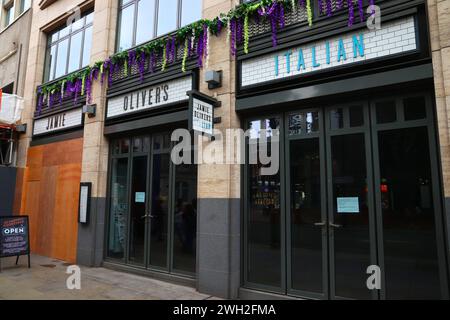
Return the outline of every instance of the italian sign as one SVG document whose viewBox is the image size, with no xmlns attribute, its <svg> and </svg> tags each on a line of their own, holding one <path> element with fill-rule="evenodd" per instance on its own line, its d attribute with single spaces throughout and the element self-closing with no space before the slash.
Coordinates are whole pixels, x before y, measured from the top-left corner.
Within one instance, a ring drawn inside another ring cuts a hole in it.
<svg viewBox="0 0 450 320">
<path fill-rule="evenodd" d="M 83 117 L 82 108 L 76 108 L 78 109 L 71 110 L 35 120 L 34 124 L 33 133 L 34 136 L 52 133 L 81 126 L 83 123 Z"/>
<path fill-rule="evenodd" d="M 327 38 L 300 46 L 295 47 L 243 61 L 241 67 L 241 86 L 246 87 L 290 77 L 303 75 L 318 71 L 366 61 L 378 59 L 392 55 L 413 52 L 418 49 L 416 25 L 414 17 L 409 17 L 386 23 L 379 30 L 362 29 L 358 31 Z"/>
<path fill-rule="evenodd" d="M 148 110 L 157 107 L 183 101 L 188 99 L 187 92 L 192 90 L 192 77 L 189 76 L 161 83 L 140 89 L 108 99 L 107 116 L 108 119 L 127 115 Z"/>
<path fill-rule="evenodd" d="M 29 240 L 29 226 L 28 217 L 16 216 L 18 217 L 0 217 L 0 258 L 11 257 L 16 256 L 27 255 L 30 253 Z"/>
</svg>

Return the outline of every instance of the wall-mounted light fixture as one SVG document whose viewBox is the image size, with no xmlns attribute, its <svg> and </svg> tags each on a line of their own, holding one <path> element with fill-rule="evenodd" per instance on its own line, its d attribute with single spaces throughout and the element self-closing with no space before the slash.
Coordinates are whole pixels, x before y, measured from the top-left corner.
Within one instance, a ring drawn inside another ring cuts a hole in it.
<svg viewBox="0 0 450 320">
<path fill-rule="evenodd" d="M 93 105 L 87 105 L 83 106 L 83 111 L 82 109 L 83 114 L 87 114 L 89 118 L 92 118 L 96 116 L 96 106 L 95 104 Z"/>
<path fill-rule="evenodd" d="M 20 134 L 25 134 L 27 130 L 27 124 L 19 124 L 21 125 L 17 125 L 16 128 L 16 132 Z"/>
<path fill-rule="evenodd" d="M 208 83 L 208 89 L 213 90 L 211 89 L 216 89 L 222 87 L 222 83 L 223 71 L 221 70 L 219 71 L 209 70 L 205 72 L 205 82 Z"/>
</svg>

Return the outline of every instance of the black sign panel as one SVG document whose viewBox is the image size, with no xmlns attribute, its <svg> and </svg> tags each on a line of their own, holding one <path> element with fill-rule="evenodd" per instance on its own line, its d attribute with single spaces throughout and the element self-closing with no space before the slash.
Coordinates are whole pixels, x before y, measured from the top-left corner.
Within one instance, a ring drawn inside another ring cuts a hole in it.
<svg viewBox="0 0 450 320">
<path fill-rule="evenodd" d="M 198 132 L 209 136 L 213 136 L 215 120 L 214 115 L 214 109 L 221 106 L 220 102 L 213 98 L 206 95 L 195 90 L 187 92 L 189 99 L 189 130 Z"/>
<path fill-rule="evenodd" d="M 0 217 L 0 258 L 28 255 L 30 254 L 29 235 L 29 218 L 26 216 L 19 216 L 15 217 Z"/>
</svg>

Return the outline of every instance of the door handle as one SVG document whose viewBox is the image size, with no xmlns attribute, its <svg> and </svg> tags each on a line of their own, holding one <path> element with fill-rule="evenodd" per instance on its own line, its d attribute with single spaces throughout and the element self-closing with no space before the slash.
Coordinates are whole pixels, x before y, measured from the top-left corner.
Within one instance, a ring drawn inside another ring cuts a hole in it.
<svg viewBox="0 0 450 320">
<path fill-rule="evenodd" d="M 327 224 L 324 222 L 320 222 L 318 223 L 314 223 L 314 226 L 321 227 L 325 226 Z"/>
<path fill-rule="evenodd" d="M 329 226 L 335 228 L 341 228 L 344 226 L 336 224 L 332 223 L 330 223 Z"/>
</svg>

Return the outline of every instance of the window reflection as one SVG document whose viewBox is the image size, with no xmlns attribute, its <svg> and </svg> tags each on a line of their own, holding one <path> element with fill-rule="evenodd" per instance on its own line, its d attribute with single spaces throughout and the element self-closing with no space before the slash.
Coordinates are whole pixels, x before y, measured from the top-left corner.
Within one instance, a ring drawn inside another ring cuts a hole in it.
<svg viewBox="0 0 450 320">
<path fill-rule="evenodd" d="M 177 28 L 177 24 L 178 0 L 164 0 L 164 3 L 160 2 L 158 13 L 158 18 L 159 16 L 158 22 L 157 35 L 160 36 L 175 30 Z"/>
<path fill-rule="evenodd" d="M 247 246 L 248 250 L 247 277 L 249 282 L 257 283 L 275 287 L 281 287 L 281 214 L 280 193 L 281 189 L 280 174 L 269 176 L 262 176 L 261 173 L 262 164 L 248 165 L 249 185 L 249 196 L 248 201 L 249 211 L 247 228 L 248 240 Z M 250 144 L 257 143 L 261 130 L 267 130 L 266 134 L 268 138 L 272 137 L 275 132 L 274 130 L 280 128 L 280 118 L 272 118 L 254 121 L 250 122 Z M 254 148 L 248 148 L 253 152 L 259 152 Z M 249 154 L 249 157 L 255 157 L 256 155 Z"/>
<path fill-rule="evenodd" d="M 90 61 L 91 48 L 92 44 L 92 31 L 93 13 L 74 21 L 71 25 L 66 26 L 62 29 L 48 34 L 48 44 L 46 56 L 44 81 L 51 81 L 67 74 L 78 70 L 89 65 Z"/>
<path fill-rule="evenodd" d="M 190 24 L 201 19 L 202 7 L 202 0 L 190 0 L 186 1 L 182 1 L 182 17 L 181 26 L 185 26 Z"/>
<path fill-rule="evenodd" d="M 117 47 L 118 51 L 126 50 L 150 40 L 154 38 L 174 31 L 177 29 L 201 19 L 202 11 L 202 0 L 122 0 L 120 8 Z"/>
<path fill-rule="evenodd" d="M 123 259 L 125 250 L 126 240 L 126 231 L 128 207 L 128 191 L 127 187 L 128 183 L 128 158 L 123 158 L 121 159 L 114 159 L 112 166 L 111 189 L 111 195 L 109 227 L 108 255 L 110 258 Z"/>
</svg>

